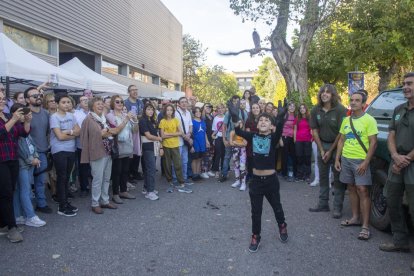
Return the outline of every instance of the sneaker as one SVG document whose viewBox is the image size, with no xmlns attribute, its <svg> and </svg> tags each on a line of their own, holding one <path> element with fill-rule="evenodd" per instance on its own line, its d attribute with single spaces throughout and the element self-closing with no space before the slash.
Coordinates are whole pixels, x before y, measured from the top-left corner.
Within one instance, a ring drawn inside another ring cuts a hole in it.
<svg viewBox="0 0 414 276">
<path fill-rule="evenodd" d="M 127 190 L 130 191 L 128 190 L 132 190 L 136 189 L 136 186 L 133 184 L 129 182 L 127 182 Z"/>
<path fill-rule="evenodd" d="M 279 226 L 279 238 L 282 243 L 286 243 L 288 241 L 287 224 L 285 223 L 282 224 L 277 226 Z"/>
<path fill-rule="evenodd" d="M 46 225 L 46 222 L 42 220 L 37 216 L 35 216 L 29 219 L 26 219 L 25 224 L 25 225 L 33 227 L 40 227 Z"/>
<path fill-rule="evenodd" d="M 150 192 L 146 194 L 145 197 L 146 198 L 152 200 L 158 200 L 159 198 L 154 192 Z"/>
<path fill-rule="evenodd" d="M 329 206 L 321 206 L 317 205 L 316 207 L 309 208 L 309 211 L 312 212 L 329 212 L 330 210 Z"/>
<path fill-rule="evenodd" d="M 136 199 L 136 197 L 131 194 L 130 194 L 127 192 L 123 192 L 119 194 L 119 197 L 123 199 Z"/>
<path fill-rule="evenodd" d="M 206 173 L 208 174 L 207 175 L 210 177 L 215 177 L 215 173 L 211 171 L 210 171 Z"/>
<path fill-rule="evenodd" d="M 78 208 L 72 205 L 68 202 L 66 206 L 66 208 L 67 208 L 73 211 L 74 212 L 78 212 Z"/>
<path fill-rule="evenodd" d="M 38 212 L 49 214 L 54 212 L 53 211 L 49 206 L 44 206 L 46 207 L 37 207 L 36 210 Z"/>
<path fill-rule="evenodd" d="M 177 187 L 179 188 L 177 188 L 179 192 L 186 193 L 192 193 L 192 190 L 186 186 L 184 185 L 180 186 Z"/>
<path fill-rule="evenodd" d="M 311 187 L 314 187 L 319 185 L 319 181 L 315 180 L 309 184 Z"/>
<path fill-rule="evenodd" d="M 72 193 L 76 193 L 78 189 L 75 185 L 76 184 L 73 184 L 69 186 L 69 191 Z"/>
<path fill-rule="evenodd" d="M 209 179 L 209 174 L 205 172 L 201 174 L 200 177 L 204 179 Z"/>
<path fill-rule="evenodd" d="M 239 180 L 236 180 L 231 186 L 232 188 L 236 188 L 240 186 L 241 185 Z"/>
<path fill-rule="evenodd" d="M 65 216 L 68 217 L 72 217 L 77 215 L 77 213 L 66 207 L 64 208 L 60 208 L 59 206 L 57 213 L 59 215 Z"/>
<path fill-rule="evenodd" d="M 247 183 L 242 183 L 239 189 L 241 191 L 245 191 L 247 187 L 246 184 Z"/>
<path fill-rule="evenodd" d="M 173 193 L 174 191 L 174 185 L 172 184 L 170 184 L 169 187 L 166 192 L 169 193 Z"/>
<path fill-rule="evenodd" d="M 146 188 L 143 188 L 142 190 L 142 194 L 145 195 L 147 194 L 147 192 Z"/>
<path fill-rule="evenodd" d="M 3 236 L 8 234 L 8 226 L 7 226 L 0 228 L 0 236 Z"/>
<path fill-rule="evenodd" d="M 26 219 L 22 216 L 18 217 L 15 219 L 17 225 L 24 225 L 26 221 Z"/>
<path fill-rule="evenodd" d="M 14 227 L 8 230 L 7 238 L 8 238 L 10 242 L 15 243 L 23 241 L 23 237 L 21 233 L 18 229 L 19 228 Z"/>
<path fill-rule="evenodd" d="M 260 235 L 252 235 L 251 242 L 248 250 L 253 253 L 256 252 L 257 252 L 258 249 L 260 244 L 260 239 L 261 239 Z"/>
<path fill-rule="evenodd" d="M 409 245 L 396 245 L 393 243 L 383 243 L 385 244 L 380 244 L 379 248 L 381 251 L 388 252 L 402 252 L 407 253 L 405 252 L 410 252 L 410 248 Z"/>
<path fill-rule="evenodd" d="M 220 178 L 220 176 L 219 172 L 216 172 L 215 174 L 215 178 L 218 178 L 216 179 Z"/>
<path fill-rule="evenodd" d="M 190 186 L 194 184 L 195 183 L 191 182 L 192 181 L 188 179 L 186 180 L 185 181 L 185 185 L 189 185 Z"/>
</svg>

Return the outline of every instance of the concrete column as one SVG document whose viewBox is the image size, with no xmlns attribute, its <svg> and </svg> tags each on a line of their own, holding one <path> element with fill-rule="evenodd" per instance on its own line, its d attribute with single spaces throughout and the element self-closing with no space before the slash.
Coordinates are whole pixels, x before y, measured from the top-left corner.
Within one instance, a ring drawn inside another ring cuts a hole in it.
<svg viewBox="0 0 414 276">
<path fill-rule="evenodd" d="M 50 42 L 50 52 L 49 54 L 55 57 L 56 57 L 56 63 L 59 67 L 60 64 L 59 59 L 59 39 L 51 39 Z"/>
<path fill-rule="evenodd" d="M 98 74 L 102 74 L 102 55 L 98 54 L 95 54 L 94 59 L 95 57 L 94 66 L 95 72 L 100 73 Z"/>
</svg>

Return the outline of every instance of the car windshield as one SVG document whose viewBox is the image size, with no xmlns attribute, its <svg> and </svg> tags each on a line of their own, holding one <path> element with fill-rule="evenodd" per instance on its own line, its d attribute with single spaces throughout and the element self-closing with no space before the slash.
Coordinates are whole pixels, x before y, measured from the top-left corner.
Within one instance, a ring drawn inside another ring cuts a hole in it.
<svg viewBox="0 0 414 276">
<path fill-rule="evenodd" d="M 399 105 L 405 102 L 406 102 L 406 100 L 403 95 L 402 91 L 392 91 L 388 92 L 384 92 L 372 103 L 367 111 L 371 116 L 376 117 L 380 117 L 391 118 L 394 108 Z"/>
</svg>

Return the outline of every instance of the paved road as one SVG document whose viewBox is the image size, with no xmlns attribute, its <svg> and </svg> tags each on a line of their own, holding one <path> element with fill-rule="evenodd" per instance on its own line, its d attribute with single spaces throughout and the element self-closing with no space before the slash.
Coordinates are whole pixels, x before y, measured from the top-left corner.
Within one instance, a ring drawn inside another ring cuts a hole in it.
<svg viewBox="0 0 414 276">
<path fill-rule="evenodd" d="M 379 252 L 378 245 L 382 242 L 390 240 L 390 235 L 372 229 L 372 238 L 367 242 L 356 239 L 359 228 L 344 228 L 339 226 L 339 221 L 332 219 L 328 213 L 312 214 L 306 210 L 316 202 L 318 188 L 312 188 L 303 183 L 281 183 L 281 195 L 287 221 L 290 240 L 287 244 L 281 244 L 277 238 L 277 228 L 270 206 L 265 201 L 262 222 L 262 243 L 258 253 L 250 254 L 247 249 L 250 239 L 250 210 L 248 193 L 230 188 L 231 181 L 221 184 L 212 179 L 193 185 L 194 194 L 166 193 L 167 184 L 157 175 L 160 200 L 154 202 L 147 200 L 136 190 L 138 198 L 120 206 L 119 210 L 106 210 L 104 215 L 95 215 L 89 210 L 89 199 L 75 198 L 73 202 L 80 210 L 76 217 L 68 218 L 54 214 L 41 216 L 48 224 L 41 228 L 25 227 L 24 242 L 12 245 L 4 238 L 0 239 L 0 275 L 225 275 L 410 275 L 409 265 L 414 258 L 412 254 Z M 345 215 L 350 215 L 349 203 L 346 197 Z"/>
</svg>

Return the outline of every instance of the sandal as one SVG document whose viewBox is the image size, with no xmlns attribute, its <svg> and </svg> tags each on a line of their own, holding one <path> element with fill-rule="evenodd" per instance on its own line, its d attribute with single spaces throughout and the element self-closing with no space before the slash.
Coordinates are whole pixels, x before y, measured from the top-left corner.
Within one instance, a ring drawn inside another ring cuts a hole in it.
<svg viewBox="0 0 414 276">
<path fill-rule="evenodd" d="M 342 221 L 340 225 L 343 226 L 347 227 L 350 226 L 360 226 L 362 225 L 361 222 L 357 221 L 348 220 L 348 219 L 344 221 Z"/>
<path fill-rule="evenodd" d="M 358 239 L 361 240 L 368 240 L 370 237 L 370 232 L 368 228 L 366 227 L 362 227 L 362 228 L 358 236 Z"/>
</svg>

